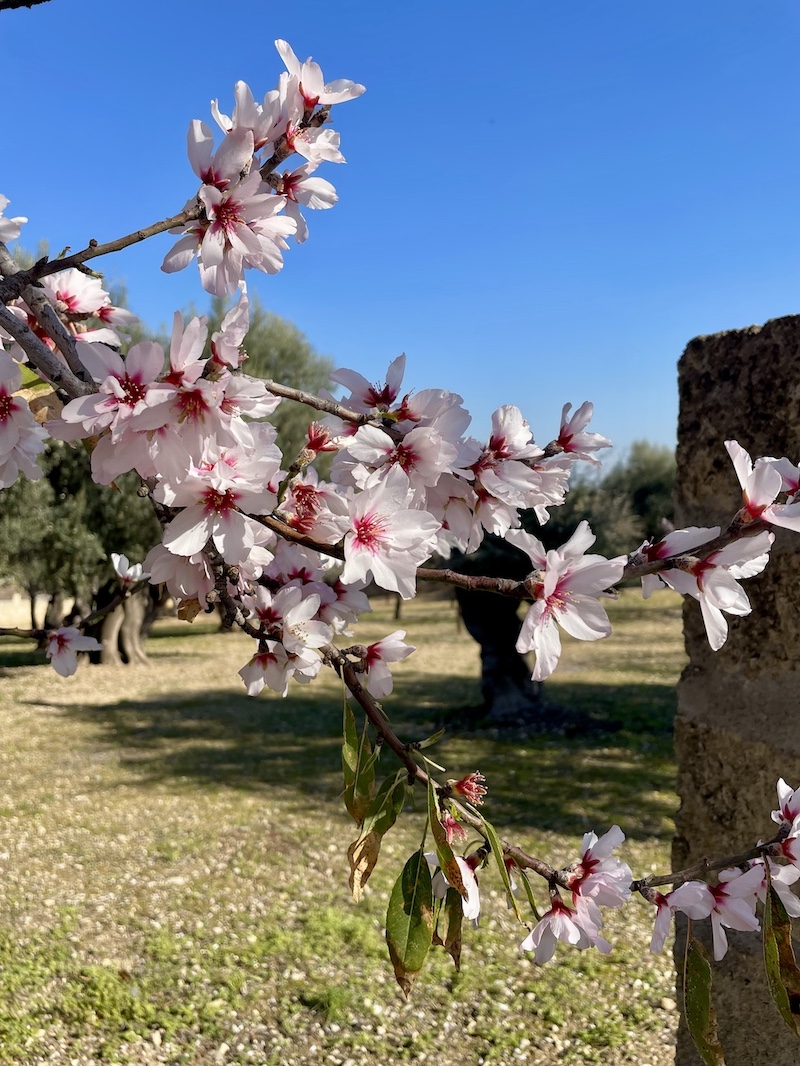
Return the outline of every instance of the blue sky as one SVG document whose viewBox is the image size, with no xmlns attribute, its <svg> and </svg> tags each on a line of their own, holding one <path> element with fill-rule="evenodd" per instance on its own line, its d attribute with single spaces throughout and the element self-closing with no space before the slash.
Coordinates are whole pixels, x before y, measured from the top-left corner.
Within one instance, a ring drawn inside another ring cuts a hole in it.
<svg viewBox="0 0 800 1066">
<path fill-rule="evenodd" d="M 800 7 L 792 0 L 674 0 L 669 5 L 617 0 L 374 3 L 366 0 L 281 5 L 241 0 L 234 5 L 182 0 L 140 0 L 133 7 L 100 0 L 53 0 L 37 9 L 0 13 L 5 89 L 13 96 L 0 151 L 0 191 L 12 200 L 7 214 L 30 216 L 22 240 L 29 248 L 45 237 L 53 250 L 110 239 L 176 212 L 197 189 L 184 147 L 189 119 L 209 117 L 210 98 L 229 111 L 236 79 L 248 81 L 257 98 L 273 87 L 283 66 L 271 42 L 284 36 L 300 56 L 318 59 L 328 80 L 346 76 L 367 85 L 365 97 L 332 109 L 348 165 L 319 168 L 341 196 L 332 212 L 309 212 L 310 241 L 287 252 L 284 271 L 274 278 L 250 272 L 249 284 L 268 308 L 297 322 L 320 352 L 376 381 L 399 351 L 408 353 L 407 386 L 458 390 L 473 415 L 473 433 L 484 438 L 492 409 L 505 402 L 520 405 L 541 444 L 555 434 L 562 403 L 595 402 L 594 428 L 623 448 L 640 436 L 672 445 L 677 414 L 676 360 L 695 335 L 746 326 L 800 310 L 800 154 L 798 138 Z M 174 238 L 165 235 L 95 264 L 128 287 L 130 306 L 153 327 L 169 321 L 175 308 L 208 306 L 195 268 L 168 277 L 158 269 Z"/>
</svg>

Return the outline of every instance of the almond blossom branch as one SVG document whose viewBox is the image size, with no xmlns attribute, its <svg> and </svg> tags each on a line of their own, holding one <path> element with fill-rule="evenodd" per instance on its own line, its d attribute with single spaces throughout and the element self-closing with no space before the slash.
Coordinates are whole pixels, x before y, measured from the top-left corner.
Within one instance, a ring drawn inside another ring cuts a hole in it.
<svg viewBox="0 0 800 1066">
<path fill-rule="evenodd" d="M 50 0 L 0 0 L 0 11 L 7 10 L 13 10 L 25 7 L 29 9 L 43 3 L 50 2 Z"/>
<path fill-rule="evenodd" d="M 261 167 L 259 172 L 263 180 L 268 183 L 274 188 L 278 188 L 282 180 L 273 176 L 274 170 L 291 155 L 295 154 L 295 150 L 289 146 L 287 135 L 283 134 L 278 140 L 274 152 L 270 157 Z M 317 128 L 324 124 L 328 119 L 330 111 L 330 106 L 323 106 L 309 117 L 304 117 L 298 125 L 298 130 Z"/>
<path fill-rule="evenodd" d="M 317 396 L 312 393 L 286 386 L 265 378 L 264 383 L 268 392 L 280 397 L 292 400 L 360 426 L 374 421 L 374 417 L 371 413 L 356 412 L 333 400 Z"/>
<path fill-rule="evenodd" d="M 150 237 L 184 225 L 199 218 L 204 210 L 200 204 L 194 203 L 174 216 L 111 241 L 102 243 L 92 239 L 86 248 L 69 256 L 62 256 L 55 259 L 42 259 L 27 270 L 18 272 L 0 282 L 0 303 L 7 303 L 21 296 L 24 287 L 50 274 L 73 267 L 79 268 L 88 260 L 118 251 L 144 241 Z"/>
<path fill-rule="evenodd" d="M 684 569 L 742 538 L 751 537 L 771 528 L 770 524 L 760 519 L 742 522 L 737 514 L 724 532 L 715 538 L 702 544 L 691 553 L 648 561 L 639 551 L 631 553 L 623 572 L 623 579 L 639 578 L 649 574 L 655 574 L 668 569 Z"/>
<path fill-rule="evenodd" d="M 775 846 L 781 843 L 787 836 L 791 827 L 785 823 L 775 837 L 744 852 L 729 855 L 717 860 L 702 859 L 694 865 L 679 871 L 674 871 L 668 874 L 647 876 L 633 881 L 631 887 L 633 891 L 638 891 L 647 897 L 647 891 L 657 886 L 668 884 L 678 885 L 698 877 L 704 877 L 709 873 L 715 872 L 723 869 L 744 866 L 751 860 L 775 854 Z"/>
<path fill-rule="evenodd" d="M 30 328 L 5 307 L 0 304 L 0 326 L 15 339 L 26 352 L 34 366 L 57 388 L 63 389 L 72 399 L 91 394 L 96 391 L 94 386 L 79 380 L 67 366 L 62 363 Z"/>
<path fill-rule="evenodd" d="M 362 685 L 356 668 L 335 645 L 330 644 L 320 649 L 325 659 L 342 677 L 348 689 L 380 736 L 408 771 L 409 782 L 418 781 L 421 785 L 426 786 L 429 778 L 428 774 L 413 757 L 414 745 L 403 743 L 393 730 L 378 704 Z M 474 814 L 454 797 L 449 796 L 449 801 L 457 807 L 461 819 L 479 832 L 483 834 L 483 822 L 480 816 Z"/>
<path fill-rule="evenodd" d="M 107 603 L 100 607 L 95 608 L 90 614 L 75 623 L 74 628 L 83 630 L 99 621 L 114 610 L 133 594 L 137 592 L 148 584 L 147 580 L 142 580 L 127 588 L 121 590 Z M 0 636 L 9 636 L 38 641 L 45 639 L 50 631 L 46 628 L 26 629 L 15 627 L 0 627 Z"/>
<path fill-rule="evenodd" d="M 70 369 L 77 378 L 87 382 L 89 377 L 79 357 L 74 336 L 67 330 L 42 290 L 28 283 L 21 289 L 21 295 L 41 327 L 50 337 L 64 356 Z M 17 275 L 20 271 L 5 245 L 0 242 L 0 273 L 7 278 Z"/>
</svg>

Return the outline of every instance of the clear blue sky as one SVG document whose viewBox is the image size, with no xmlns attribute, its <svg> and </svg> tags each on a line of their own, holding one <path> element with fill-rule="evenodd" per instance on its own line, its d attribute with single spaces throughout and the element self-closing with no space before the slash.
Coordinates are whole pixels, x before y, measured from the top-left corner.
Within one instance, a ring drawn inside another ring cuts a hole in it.
<svg viewBox="0 0 800 1066">
<path fill-rule="evenodd" d="M 800 311 L 800 6 L 793 0 L 677 0 L 661 5 L 638 0 L 377 2 L 373 0 L 279 4 L 254 2 L 54 0 L 36 9 L 0 13 L 6 115 L 0 152 L 0 191 L 12 199 L 7 214 L 30 216 L 22 238 L 29 248 L 45 237 L 53 250 L 112 238 L 178 211 L 197 188 L 184 148 L 189 119 L 210 121 L 208 103 L 215 96 L 229 112 L 235 80 L 247 80 L 257 97 L 273 86 L 283 66 L 271 43 L 278 36 L 319 61 L 328 80 L 346 76 L 367 85 L 366 96 L 332 110 L 348 165 L 319 169 L 337 187 L 341 202 L 330 212 L 309 212 L 310 241 L 287 252 L 284 271 L 273 278 L 250 272 L 250 284 L 268 308 L 297 322 L 319 351 L 377 381 L 400 350 L 408 353 L 407 385 L 458 390 L 474 417 L 472 432 L 483 438 L 492 409 L 510 401 L 521 407 L 542 444 L 554 434 L 563 402 L 595 401 L 595 428 L 623 447 L 638 437 L 674 444 L 677 399 L 675 363 L 688 339 Z M 95 264 L 128 285 L 130 306 L 153 327 L 171 320 L 173 309 L 207 305 L 195 268 L 168 277 L 158 267 L 173 238 L 165 235 Z"/>
</svg>

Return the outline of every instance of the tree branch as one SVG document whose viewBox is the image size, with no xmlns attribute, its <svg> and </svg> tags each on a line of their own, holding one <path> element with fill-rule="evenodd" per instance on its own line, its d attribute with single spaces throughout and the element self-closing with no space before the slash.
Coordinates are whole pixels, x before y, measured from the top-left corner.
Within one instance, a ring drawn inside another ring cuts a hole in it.
<svg viewBox="0 0 800 1066">
<path fill-rule="evenodd" d="M 289 399 L 350 422 L 356 425 L 363 425 L 375 420 L 375 416 L 368 412 L 357 412 L 346 407 L 334 400 L 330 400 L 305 391 L 285 386 L 272 380 L 265 380 L 264 383 L 268 391 L 274 395 Z"/>
<path fill-rule="evenodd" d="M 0 11 L 18 9 L 24 7 L 29 9 L 43 3 L 49 2 L 49 0 L 0 0 Z"/>
<path fill-rule="evenodd" d="M 200 218 L 203 210 L 201 204 L 195 203 L 171 217 L 122 237 L 102 244 L 92 239 L 86 248 L 70 256 L 63 256 L 53 260 L 44 258 L 25 271 L 20 271 L 13 277 L 8 277 L 0 283 L 0 302 L 7 303 L 21 295 L 23 287 L 60 270 L 78 268 L 91 259 L 124 249 L 160 233 L 179 227 Z"/>
<path fill-rule="evenodd" d="M 35 367 L 57 388 L 61 389 L 73 399 L 96 391 L 93 386 L 79 380 L 68 367 L 64 365 L 30 328 L 13 314 L 7 307 L 0 305 L 0 326 L 16 340 L 27 354 Z"/>
</svg>

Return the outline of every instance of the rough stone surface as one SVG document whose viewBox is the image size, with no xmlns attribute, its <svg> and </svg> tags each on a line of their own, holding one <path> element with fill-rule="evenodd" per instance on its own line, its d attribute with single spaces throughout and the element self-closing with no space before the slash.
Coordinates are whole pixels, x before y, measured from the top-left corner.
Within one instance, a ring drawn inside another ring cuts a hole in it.
<svg viewBox="0 0 800 1066">
<path fill-rule="evenodd" d="M 689 600 L 684 609 L 685 637 L 690 662 L 680 683 L 676 739 L 680 804 L 673 856 L 674 868 L 741 850 L 770 834 L 769 812 L 775 805 L 775 784 L 778 776 L 800 785 L 800 536 L 778 529 L 771 562 L 764 573 L 744 584 L 754 611 L 743 619 L 730 618 L 730 639 L 719 653 L 710 652 L 697 603 Z M 768 454 L 800 460 L 800 316 L 790 316 L 747 328 L 691 340 L 679 363 L 680 396 L 677 517 L 679 526 L 720 524 L 724 527 L 741 504 L 740 489 L 723 442 L 733 437 L 755 457 Z M 800 1060 L 800 1046 L 778 1015 L 767 990 L 759 935 L 729 932 L 729 955 L 713 967 L 714 995 L 727 1066 L 795 1066 Z M 684 1027 L 679 1033 L 676 1066 L 698 1066 L 701 1062 Z M 681 936 L 676 946 L 676 961 L 681 969 Z M 704 940 L 708 921 L 695 928 Z"/>
</svg>

